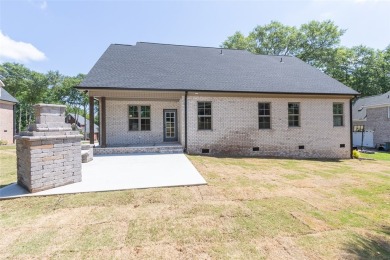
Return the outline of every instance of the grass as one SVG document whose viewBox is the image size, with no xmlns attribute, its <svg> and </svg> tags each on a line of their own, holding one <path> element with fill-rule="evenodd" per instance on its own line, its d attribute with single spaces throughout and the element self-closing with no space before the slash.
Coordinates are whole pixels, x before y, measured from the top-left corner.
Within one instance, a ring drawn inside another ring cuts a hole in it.
<svg viewBox="0 0 390 260">
<path fill-rule="evenodd" d="M 359 153 L 361 154 L 361 158 L 364 158 L 377 160 L 386 161 L 390 161 L 390 152 L 378 151 L 377 151 L 373 154 Z"/>
<path fill-rule="evenodd" d="M 5 146 L 0 146 L 0 188 L 10 184 L 11 183 L 15 182 L 16 168 L 16 156 L 15 145 L 7 145 Z"/>
<path fill-rule="evenodd" d="M 204 186 L 150 189 L 26 198 L 0 201 L 0 229 L 5 235 L 0 240 L 0 258 L 51 258 L 55 259 L 80 258 L 141 258 L 154 259 L 193 258 L 210 259 L 215 258 L 266 259 L 282 258 L 293 259 L 390 259 L 390 162 L 385 160 L 353 160 L 331 161 L 243 158 L 222 158 L 198 156 L 187 156 L 209 183 Z M 16 180 L 16 162 L 15 147 L 0 147 L 0 185 L 6 185 Z"/>
</svg>

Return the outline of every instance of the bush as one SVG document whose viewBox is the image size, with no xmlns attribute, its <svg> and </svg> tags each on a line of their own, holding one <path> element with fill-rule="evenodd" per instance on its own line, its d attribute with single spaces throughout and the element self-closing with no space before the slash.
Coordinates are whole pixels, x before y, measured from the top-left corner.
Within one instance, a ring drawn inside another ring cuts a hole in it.
<svg viewBox="0 0 390 260">
<path fill-rule="evenodd" d="M 353 158 L 358 159 L 361 157 L 360 152 L 357 150 L 353 150 Z"/>
<path fill-rule="evenodd" d="M 0 138 L 0 145 L 7 145 L 7 141 L 5 140 L 1 140 Z"/>
</svg>

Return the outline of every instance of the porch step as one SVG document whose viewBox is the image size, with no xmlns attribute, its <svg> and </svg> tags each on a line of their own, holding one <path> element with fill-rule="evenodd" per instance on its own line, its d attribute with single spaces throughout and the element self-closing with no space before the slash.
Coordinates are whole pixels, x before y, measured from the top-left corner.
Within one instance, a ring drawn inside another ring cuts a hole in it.
<svg viewBox="0 0 390 260">
<path fill-rule="evenodd" d="M 183 153 L 183 147 L 179 145 L 175 145 L 169 146 L 170 145 L 166 146 L 144 146 L 122 147 L 105 147 L 107 148 L 95 147 L 94 150 L 94 155 L 115 154 L 124 154 L 143 153 L 161 153 L 165 154 L 172 153 Z"/>
</svg>

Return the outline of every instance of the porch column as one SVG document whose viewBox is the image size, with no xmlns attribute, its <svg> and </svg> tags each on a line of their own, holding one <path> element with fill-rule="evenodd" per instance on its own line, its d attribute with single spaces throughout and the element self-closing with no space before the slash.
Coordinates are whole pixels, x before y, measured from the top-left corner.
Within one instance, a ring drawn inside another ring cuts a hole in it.
<svg viewBox="0 0 390 260">
<path fill-rule="evenodd" d="M 106 97 L 101 97 L 100 107 L 101 115 L 101 119 L 100 136 L 100 142 L 101 147 L 106 147 Z"/>
<path fill-rule="evenodd" d="M 89 132 L 90 144 L 94 144 L 94 98 L 93 96 L 89 96 Z"/>
</svg>

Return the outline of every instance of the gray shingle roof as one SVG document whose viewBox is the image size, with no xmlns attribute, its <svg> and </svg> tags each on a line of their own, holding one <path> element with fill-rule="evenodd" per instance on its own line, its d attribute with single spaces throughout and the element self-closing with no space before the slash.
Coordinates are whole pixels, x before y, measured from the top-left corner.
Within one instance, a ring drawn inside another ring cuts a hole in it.
<svg viewBox="0 0 390 260">
<path fill-rule="evenodd" d="M 357 92 L 348 87 L 295 57 L 281 56 L 255 55 L 247 51 L 215 48 L 148 43 L 138 43 L 134 46 L 114 44 L 110 45 L 88 74 L 85 79 L 78 87 L 83 88 L 141 89 L 215 91 L 273 93 L 299 93 L 322 94 L 342 94 L 357 95 Z"/>
<path fill-rule="evenodd" d="M 390 90 L 389 92 L 379 95 L 364 97 L 357 100 L 356 101 L 353 105 L 352 111 L 353 115 L 353 120 L 365 120 L 366 118 L 366 106 L 384 105 L 388 104 L 390 107 Z"/>
<path fill-rule="evenodd" d="M 14 103 L 18 103 L 18 101 L 4 89 L 5 88 L 0 87 L 0 100 Z"/>
<path fill-rule="evenodd" d="M 77 122 L 81 125 L 85 125 L 86 131 L 88 134 L 89 132 L 89 126 L 90 122 L 87 118 L 86 120 L 82 115 L 77 115 Z M 99 126 L 95 124 L 94 125 L 94 131 L 95 133 L 99 133 Z M 74 119 L 76 119 L 76 115 L 74 113 L 70 113 L 67 115 L 71 115 Z"/>
</svg>

